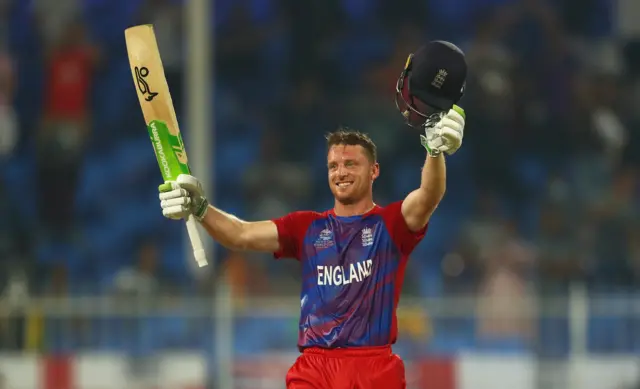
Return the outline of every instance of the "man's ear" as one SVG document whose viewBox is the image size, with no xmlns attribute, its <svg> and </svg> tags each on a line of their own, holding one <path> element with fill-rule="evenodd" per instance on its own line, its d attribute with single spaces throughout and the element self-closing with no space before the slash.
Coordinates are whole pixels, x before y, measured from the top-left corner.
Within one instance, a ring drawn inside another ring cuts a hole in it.
<svg viewBox="0 0 640 389">
<path fill-rule="evenodd" d="M 378 164 L 377 162 L 373 164 L 372 169 L 372 181 L 374 181 L 379 177 L 380 173 L 380 169 L 379 162 Z"/>
</svg>

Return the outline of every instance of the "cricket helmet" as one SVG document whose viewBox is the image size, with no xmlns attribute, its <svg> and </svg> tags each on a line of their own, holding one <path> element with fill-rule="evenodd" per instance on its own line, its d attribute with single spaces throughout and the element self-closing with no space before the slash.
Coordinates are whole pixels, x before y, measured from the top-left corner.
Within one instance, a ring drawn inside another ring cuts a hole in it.
<svg viewBox="0 0 640 389">
<path fill-rule="evenodd" d="M 410 54 L 396 85 L 395 103 L 408 125 L 418 128 L 429 127 L 435 125 L 445 113 L 449 111 L 463 96 L 466 82 L 467 70 L 466 60 L 463 52 L 452 43 L 443 41 L 433 41 L 421 47 L 414 53 Z"/>
</svg>

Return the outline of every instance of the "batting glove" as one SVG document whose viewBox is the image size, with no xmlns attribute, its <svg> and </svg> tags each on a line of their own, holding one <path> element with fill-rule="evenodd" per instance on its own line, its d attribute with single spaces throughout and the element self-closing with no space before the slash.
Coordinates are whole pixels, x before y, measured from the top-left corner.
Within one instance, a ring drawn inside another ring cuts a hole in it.
<svg viewBox="0 0 640 389">
<path fill-rule="evenodd" d="M 460 148 L 463 139 L 465 122 L 465 112 L 461 107 L 454 105 L 452 109 L 448 111 L 436 125 L 425 128 L 425 135 L 420 135 L 421 143 L 425 148 L 430 156 L 436 156 L 445 151 L 448 155 L 454 154 Z"/>
<path fill-rule="evenodd" d="M 159 197 L 163 215 L 168 218 L 176 220 L 182 219 L 192 214 L 198 221 L 202 221 L 208 209 L 209 204 L 206 198 L 201 184 L 198 179 L 190 175 L 180 174 L 175 181 L 167 181 L 163 184 L 159 186 Z"/>
</svg>

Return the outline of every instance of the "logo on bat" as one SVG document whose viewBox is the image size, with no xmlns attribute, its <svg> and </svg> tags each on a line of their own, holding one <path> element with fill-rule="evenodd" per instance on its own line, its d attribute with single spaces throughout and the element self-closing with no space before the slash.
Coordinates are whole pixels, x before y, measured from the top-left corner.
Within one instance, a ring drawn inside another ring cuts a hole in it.
<svg viewBox="0 0 640 389">
<path fill-rule="evenodd" d="M 177 141 L 177 145 L 175 142 L 171 142 L 171 146 L 173 150 L 176 157 L 181 164 L 187 164 L 188 162 L 183 141 L 181 136 L 179 133 L 175 138 Z"/>
<path fill-rule="evenodd" d="M 155 122 L 151 122 L 150 125 L 152 136 L 152 140 L 155 146 L 154 150 L 158 159 L 159 163 L 163 170 L 165 179 L 172 177 L 171 167 L 170 166 L 164 151 L 163 145 L 159 135 L 157 127 Z"/>
<path fill-rule="evenodd" d="M 149 69 L 145 67 L 140 68 L 136 66 L 134 70 L 135 72 L 136 83 L 141 94 L 145 95 L 145 100 L 149 102 L 153 100 L 154 97 L 159 93 L 151 91 L 149 85 L 145 79 L 149 74 Z"/>
</svg>

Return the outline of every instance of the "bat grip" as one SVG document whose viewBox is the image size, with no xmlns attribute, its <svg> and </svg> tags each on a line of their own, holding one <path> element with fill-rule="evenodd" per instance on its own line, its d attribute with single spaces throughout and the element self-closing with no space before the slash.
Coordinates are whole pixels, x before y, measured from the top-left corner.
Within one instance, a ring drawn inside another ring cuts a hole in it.
<svg viewBox="0 0 640 389">
<path fill-rule="evenodd" d="M 188 233 L 191 243 L 193 249 L 193 253 L 196 261 L 199 267 L 205 267 L 208 263 L 204 247 L 197 228 L 197 223 L 196 219 L 189 215 L 186 219 L 186 224 Z"/>
</svg>

